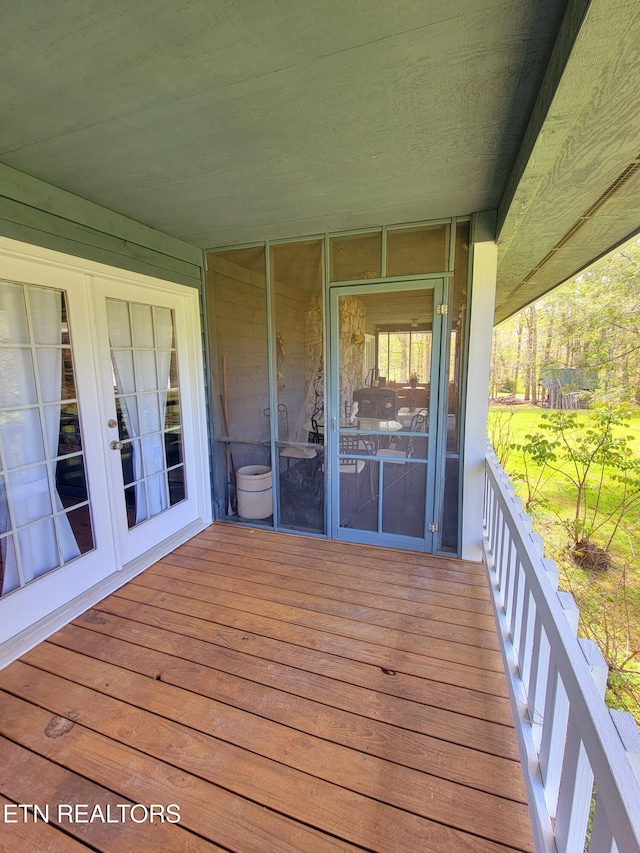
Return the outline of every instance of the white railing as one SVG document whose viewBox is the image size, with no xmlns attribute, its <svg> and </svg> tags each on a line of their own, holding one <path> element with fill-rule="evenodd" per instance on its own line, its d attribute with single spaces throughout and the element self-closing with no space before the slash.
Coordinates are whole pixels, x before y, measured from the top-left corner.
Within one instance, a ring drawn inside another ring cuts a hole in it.
<svg viewBox="0 0 640 853">
<path fill-rule="evenodd" d="M 543 558 L 542 537 L 532 533 L 531 522 L 489 445 L 486 464 L 484 515 L 484 550 L 515 721 L 530 808 L 536 850 L 564 853 L 637 853 L 640 849 L 640 734 L 630 713 L 608 710 L 603 700 L 608 669 L 595 643 L 577 638 L 578 612 L 571 595 L 557 591 L 558 573 L 554 562 Z"/>
</svg>

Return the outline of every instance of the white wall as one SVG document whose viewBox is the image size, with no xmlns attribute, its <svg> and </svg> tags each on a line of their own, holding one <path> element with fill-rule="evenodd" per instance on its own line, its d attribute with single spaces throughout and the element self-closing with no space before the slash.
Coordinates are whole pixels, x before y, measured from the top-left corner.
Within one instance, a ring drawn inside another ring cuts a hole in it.
<svg viewBox="0 0 640 853">
<path fill-rule="evenodd" d="M 492 338 L 497 269 L 497 246 L 493 239 L 472 244 L 472 274 L 468 369 L 466 397 L 462 524 L 462 558 L 477 561 L 482 560 L 482 525 L 483 493 L 491 345 Z"/>
</svg>

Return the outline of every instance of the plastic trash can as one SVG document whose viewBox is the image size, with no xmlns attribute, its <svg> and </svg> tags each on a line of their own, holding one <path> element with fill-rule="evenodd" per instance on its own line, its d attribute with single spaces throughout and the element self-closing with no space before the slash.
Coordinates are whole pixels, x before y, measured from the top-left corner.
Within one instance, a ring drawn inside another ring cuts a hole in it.
<svg viewBox="0 0 640 853">
<path fill-rule="evenodd" d="M 262 519 L 273 515 L 272 480 L 272 468 L 264 465 L 249 465 L 237 469 L 236 476 L 237 509 L 239 517 L 247 519 Z"/>
</svg>

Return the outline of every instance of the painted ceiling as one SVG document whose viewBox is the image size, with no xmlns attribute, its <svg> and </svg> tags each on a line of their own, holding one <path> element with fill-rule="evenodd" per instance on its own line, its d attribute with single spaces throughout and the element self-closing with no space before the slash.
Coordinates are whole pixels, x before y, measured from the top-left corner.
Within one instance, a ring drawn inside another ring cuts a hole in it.
<svg viewBox="0 0 640 853">
<path fill-rule="evenodd" d="M 0 162 L 203 248 L 498 210 L 500 261 L 497 319 L 544 291 L 637 229 L 637 172 L 610 190 L 638 153 L 638 4 L 622 0 L 484 0 L 319 0 L 160 0 L 150 1 L 22 0 L 5 8 L 0 39 Z M 600 204 L 585 224 L 584 212 Z"/>
</svg>

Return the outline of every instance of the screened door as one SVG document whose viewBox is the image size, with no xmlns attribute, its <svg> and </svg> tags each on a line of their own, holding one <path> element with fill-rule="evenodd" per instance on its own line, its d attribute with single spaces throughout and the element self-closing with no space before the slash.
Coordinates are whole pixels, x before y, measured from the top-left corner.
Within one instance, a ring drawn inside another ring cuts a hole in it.
<svg viewBox="0 0 640 853">
<path fill-rule="evenodd" d="M 333 287 L 331 293 L 331 415 L 329 432 L 332 536 L 344 540 L 434 551 L 435 513 L 435 464 L 440 372 L 441 318 L 435 307 L 442 301 L 443 280 L 423 281 Z"/>
</svg>

